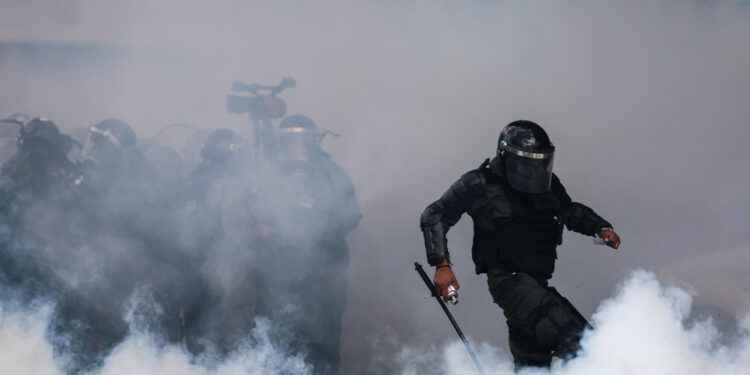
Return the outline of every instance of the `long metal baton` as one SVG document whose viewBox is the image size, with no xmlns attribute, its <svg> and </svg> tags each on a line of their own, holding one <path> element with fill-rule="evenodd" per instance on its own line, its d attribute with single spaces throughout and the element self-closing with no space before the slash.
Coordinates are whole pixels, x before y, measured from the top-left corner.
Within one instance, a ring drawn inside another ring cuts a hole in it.
<svg viewBox="0 0 750 375">
<path fill-rule="evenodd" d="M 468 341 L 465 337 L 457 323 L 444 302 L 438 294 L 436 289 L 432 282 L 424 271 L 422 265 L 415 261 L 415 269 L 419 274 L 429 289 L 433 297 L 435 297 L 456 331 L 465 346 L 476 366 L 478 371 L 481 375 L 485 375 L 482 367 L 476 355 L 472 349 Z"/>
</svg>

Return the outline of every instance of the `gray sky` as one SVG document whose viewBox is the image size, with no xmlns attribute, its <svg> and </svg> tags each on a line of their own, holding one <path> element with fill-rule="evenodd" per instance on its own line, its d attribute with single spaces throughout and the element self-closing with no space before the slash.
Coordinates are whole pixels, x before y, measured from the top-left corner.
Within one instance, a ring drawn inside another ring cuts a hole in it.
<svg viewBox="0 0 750 375">
<path fill-rule="evenodd" d="M 0 16 L 0 113 L 20 112 L 51 117 L 67 130 L 116 116 L 131 123 L 141 137 L 148 137 L 168 123 L 184 122 L 207 128 L 249 129 L 249 119 L 226 113 L 224 100 L 233 79 L 274 84 L 286 75 L 297 79 L 297 87 L 280 94 L 288 103 L 288 113 L 306 113 L 322 128 L 342 133 L 342 137 L 325 139 L 324 145 L 352 175 L 365 217 L 349 238 L 352 254 L 349 306 L 345 318 L 343 353 L 347 370 L 367 370 L 371 365 L 371 342 L 395 336 L 399 342 L 418 345 L 453 338 L 452 331 L 413 270 L 412 261 L 426 262 L 418 223 L 419 213 L 461 175 L 493 155 L 497 134 L 506 123 L 523 117 L 545 126 L 558 150 L 554 167 L 572 198 L 590 206 L 611 222 L 624 240 L 620 251 L 613 252 L 571 232 L 566 234 L 553 284 L 588 316 L 630 270 L 639 267 L 657 271 L 711 252 L 716 260 L 708 271 L 682 272 L 679 278 L 700 283 L 708 274 L 746 268 L 748 246 L 750 159 L 745 148 L 750 139 L 750 6 L 744 1 L 653 1 L 493 2 L 406 1 L 352 2 L 334 1 L 212 2 L 62 2 L 48 1 L 4 1 Z M 503 347 L 506 337 L 500 310 L 491 303 L 484 278 L 474 275 L 470 257 L 471 223 L 466 217 L 448 236 L 461 287 L 461 303 L 453 309 L 468 335 Z M 37 53 L 18 47 L 18 42 L 54 43 Z M 713 286 L 708 281 L 696 292 L 711 295 Z"/>
</svg>

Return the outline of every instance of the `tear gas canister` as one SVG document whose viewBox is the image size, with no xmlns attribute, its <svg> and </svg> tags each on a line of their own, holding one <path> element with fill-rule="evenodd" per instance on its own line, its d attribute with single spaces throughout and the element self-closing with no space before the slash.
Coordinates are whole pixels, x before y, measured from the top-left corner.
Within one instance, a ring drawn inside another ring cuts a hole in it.
<svg viewBox="0 0 750 375">
<path fill-rule="evenodd" d="M 458 295 L 456 290 L 453 285 L 449 285 L 448 290 L 448 298 L 447 302 L 451 304 L 456 305 L 458 302 Z"/>
</svg>

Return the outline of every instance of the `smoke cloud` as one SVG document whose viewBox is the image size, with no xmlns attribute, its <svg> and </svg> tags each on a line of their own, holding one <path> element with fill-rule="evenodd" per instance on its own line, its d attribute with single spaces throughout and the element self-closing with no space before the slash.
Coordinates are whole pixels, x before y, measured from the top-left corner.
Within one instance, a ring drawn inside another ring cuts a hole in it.
<svg viewBox="0 0 750 375">
<path fill-rule="evenodd" d="M 136 330 L 109 355 L 102 367 L 93 373 L 104 375 L 131 374 L 169 374 L 190 375 L 259 374 L 279 373 L 294 374 L 311 374 L 311 366 L 305 362 L 301 354 L 288 354 L 284 348 L 272 344 L 269 335 L 272 323 L 263 319 L 256 326 L 236 354 L 228 359 L 208 355 L 195 359 L 178 346 L 164 346 L 154 340 L 150 333 Z M 3 310 L 0 319 L 0 343 L 3 349 L 1 370 L 5 374 L 28 374 L 51 375 L 65 373 L 66 358 L 53 356 L 54 348 L 47 338 L 45 332 L 49 323 L 51 308 L 47 305 L 42 305 L 33 310 Z"/>
<path fill-rule="evenodd" d="M 686 373 L 691 374 L 745 374 L 750 365 L 750 316 L 743 319 L 728 344 L 721 344 L 722 336 L 711 319 L 688 320 L 693 300 L 688 292 L 678 287 L 660 282 L 654 274 L 640 270 L 634 272 L 619 285 L 616 295 L 604 301 L 593 316 L 592 322 L 596 329 L 585 334 L 580 355 L 567 363 L 556 362 L 550 371 L 526 369 L 523 374 L 599 374 L 605 372 L 617 375 Z M 310 369 L 299 356 L 282 356 L 283 350 L 270 344 L 267 334 L 271 323 L 263 320 L 252 332 L 253 343 L 244 345 L 234 357 L 221 361 L 204 358 L 192 360 L 177 346 L 160 347 L 154 344 L 148 333 L 136 332 L 114 350 L 99 373 L 103 375 L 130 374 L 172 374 L 197 375 L 289 373 L 306 374 Z M 4 349 L 3 371 L 8 373 L 47 374 L 60 374 L 59 361 L 53 359 L 51 346 L 44 336 L 49 309 L 41 308 L 34 315 L 4 310 L 0 319 L 0 344 Z M 470 374 L 476 371 L 461 341 L 430 347 L 401 347 L 398 355 L 388 359 L 400 368 L 399 373 L 406 375 L 427 373 L 444 374 Z M 487 374 L 513 374 L 512 360 L 507 350 L 484 343 L 473 343 Z"/>
<path fill-rule="evenodd" d="M 565 363 L 556 362 L 550 371 L 528 369 L 520 372 L 524 374 L 623 374 L 745 374 L 750 366 L 750 316 L 745 317 L 735 332 L 731 332 L 733 338 L 728 345 L 720 343 L 722 336 L 712 319 L 686 320 L 690 315 L 692 298 L 685 290 L 659 282 L 654 274 L 640 270 L 635 272 L 619 286 L 617 294 L 600 305 L 592 319 L 595 330 L 586 333 L 582 342 L 582 348 L 578 357 Z M 477 372 L 461 342 L 456 342 L 427 354 L 408 347 L 403 349 L 398 359 L 405 362 L 403 374 L 435 373 L 440 374 L 469 374 Z M 478 354 L 487 374 L 513 374 L 512 360 L 509 353 L 483 344 L 479 346 Z"/>
</svg>

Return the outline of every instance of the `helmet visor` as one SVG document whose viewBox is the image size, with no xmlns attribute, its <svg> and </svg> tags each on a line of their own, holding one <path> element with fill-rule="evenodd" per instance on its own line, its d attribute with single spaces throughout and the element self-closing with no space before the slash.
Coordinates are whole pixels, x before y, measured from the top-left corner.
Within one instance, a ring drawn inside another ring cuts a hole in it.
<svg viewBox="0 0 750 375">
<path fill-rule="evenodd" d="M 280 129 L 279 134 L 279 145 L 282 157 L 288 161 L 296 161 L 300 162 L 311 161 L 318 153 L 320 146 L 320 136 L 316 130 L 298 127 Z"/>
<path fill-rule="evenodd" d="M 543 152 L 529 152 L 509 147 L 505 151 L 504 163 L 508 181 L 513 188 L 520 191 L 530 193 L 542 193 L 549 192 L 551 187 L 552 174 L 554 155 L 554 149 Z"/>
<path fill-rule="evenodd" d="M 92 126 L 82 148 L 80 155 L 82 159 L 97 162 L 100 155 L 107 147 L 109 144 L 109 148 L 120 148 L 120 143 L 114 135 L 110 131 L 97 128 Z"/>
</svg>

